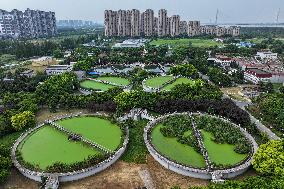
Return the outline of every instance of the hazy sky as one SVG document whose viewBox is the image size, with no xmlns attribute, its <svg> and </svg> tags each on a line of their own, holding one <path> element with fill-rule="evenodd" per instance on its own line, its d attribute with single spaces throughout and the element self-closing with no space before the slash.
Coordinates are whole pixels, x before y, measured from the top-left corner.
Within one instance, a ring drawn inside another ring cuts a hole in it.
<svg viewBox="0 0 284 189">
<path fill-rule="evenodd" d="M 134 8 L 142 10 L 149 8 L 154 9 L 156 15 L 158 9 L 163 8 L 167 9 L 169 15 L 176 14 L 180 14 L 183 20 L 197 19 L 207 23 L 215 21 L 215 15 L 218 7 L 219 11 L 219 23 L 232 22 L 275 22 L 278 9 L 281 8 L 279 18 L 279 22 L 284 22 L 284 0 L 0 0 L 0 9 L 11 10 L 15 8 L 21 10 L 28 8 L 55 11 L 57 19 L 77 19 L 103 21 L 103 13 L 105 9 L 112 9 L 116 10 L 121 9 L 130 9 Z"/>
</svg>

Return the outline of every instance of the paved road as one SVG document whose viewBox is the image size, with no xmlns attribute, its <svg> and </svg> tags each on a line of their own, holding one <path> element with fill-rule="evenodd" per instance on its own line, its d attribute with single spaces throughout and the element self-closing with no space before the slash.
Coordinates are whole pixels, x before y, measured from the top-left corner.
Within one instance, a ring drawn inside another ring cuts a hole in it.
<svg viewBox="0 0 284 189">
<path fill-rule="evenodd" d="M 281 140 L 281 138 L 279 137 L 268 128 L 264 125 L 257 119 L 253 116 L 247 111 L 246 111 L 245 107 L 251 104 L 252 103 L 247 102 L 243 102 L 232 99 L 238 107 L 239 107 L 247 112 L 250 116 L 251 122 L 256 124 L 257 128 L 262 132 L 266 133 L 268 135 L 269 139 L 274 140 Z M 225 98 L 231 98 L 226 95 L 222 96 Z"/>
<path fill-rule="evenodd" d="M 243 102 L 232 99 L 238 107 L 239 107 L 247 112 L 250 116 L 251 122 L 256 124 L 257 128 L 262 132 L 266 133 L 268 135 L 269 139 L 274 140 L 281 140 L 281 138 L 279 137 L 268 128 L 264 125 L 257 119 L 248 112 L 246 111 L 245 107 L 251 104 L 252 103 L 247 102 Z M 209 83 L 213 83 L 209 80 L 209 77 L 200 73 L 198 74 L 203 78 L 201 79 L 207 80 Z M 230 98 L 230 97 L 224 94 L 223 97 L 224 98 Z"/>
</svg>

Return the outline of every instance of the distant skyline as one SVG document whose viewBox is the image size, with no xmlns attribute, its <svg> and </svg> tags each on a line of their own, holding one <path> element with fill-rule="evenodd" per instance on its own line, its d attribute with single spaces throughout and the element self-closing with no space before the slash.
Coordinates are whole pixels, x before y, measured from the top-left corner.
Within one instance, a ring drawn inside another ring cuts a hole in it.
<svg viewBox="0 0 284 189">
<path fill-rule="evenodd" d="M 159 9 L 163 8 L 168 10 L 168 15 L 179 14 L 183 20 L 199 20 L 203 23 L 214 23 L 217 9 L 219 10 L 219 16 L 218 23 L 274 23 L 276 20 L 277 13 L 280 7 L 279 22 L 284 22 L 284 0 L 271 0 L 267 1 L 255 0 L 181 0 L 0 0 L 0 9 L 4 9 L 10 11 L 13 9 L 25 10 L 26 8 L 37 9 L 48 11 L 54 11 L 56 14 L 57 20 L 71 19 L 86 20 L 93 20 L 102 23 L 104 19 L 104 10 L 109 9 L 115 10 L 124 9 L 132 9 L 134 8 L 143 11 L 149 8 L 154 10 L 157 16 Z"/>
</svg>

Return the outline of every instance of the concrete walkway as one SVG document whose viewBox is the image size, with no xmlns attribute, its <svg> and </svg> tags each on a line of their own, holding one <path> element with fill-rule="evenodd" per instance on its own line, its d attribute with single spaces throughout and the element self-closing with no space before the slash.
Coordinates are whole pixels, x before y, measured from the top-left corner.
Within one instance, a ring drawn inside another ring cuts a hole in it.
<svg viewBox="0 0 284 189">
<path fill-rule="evenodd" d="M 150 174 L 148 170 L 144 169 L 146 170 L 139 170 L 138 172 L 140 177 L 143 181 L 144 182 L 144 186 L 148 189 L 155 189 L 155 187 L 152 179 Z"/>
</svg>

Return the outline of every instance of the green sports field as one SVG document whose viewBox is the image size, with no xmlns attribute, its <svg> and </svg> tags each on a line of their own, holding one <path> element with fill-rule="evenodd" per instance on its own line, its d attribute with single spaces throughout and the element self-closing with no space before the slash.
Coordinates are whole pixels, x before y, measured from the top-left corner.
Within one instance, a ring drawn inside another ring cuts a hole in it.
<svg viewBox="0 0 284 189">
<path fill-rule="evenodd" d="M 97 80 L 105 81 L 117 84 L 126 86 L 130 84 L 130 81 L 128 79 L 120 77 L 98 77 Z"/>
<path fill-rule="evenodd" d="M 90 80 L 86 80 L 82 82 L 81 81 L 80 85 L 82 88 L 89 89 L 104 91 L 108 91 L 106 90 L 116 87 L 112 85 L 111 85 L 98 82 Z"/>
<path fill-rule="evenodd" d="M 204 144 L 207 150 L 209 157 L 211 161 L 217 164 L 229 165 L 233 165 L 237 164 L 243 160 L 247 158 L 247 154 L 240 154 L 235 152 L 234 149 L 234 145 L 226 144 L 218 144 L 211 140 L 211 139 L 215 137 L 210 133 L 202 130 L 203 131 L 201 131 L 204 138 Z"/>
<path fill-rule="evenodd" d="M 151 42 L 150 41 L 150 45 L 160 46 L 161 45 L 169 45 L 173 47 L 182 46 L 187 46 L 192 45 L 194 47 L 210 47 L 219 46 L 223 44 L 217 42 L 210 39 L 157 39 L 159 40 L 155 40 Z"/>
<path fill-rule="evenodd" d="M 80 142 L 72 142 L 68 141 L 68 136 L 65 134 L 56 130 L 50 126 L 45 126 L 40 129 L 31 135 L 22 142 L 18 148 L 22 154 L 23 159 L 27 162 L 37 166 L 43 170 L 57 162 L 70 163 L 74 163 L 80 161 L 82 161 L 90 155 L 94 155 L 100 153 L 100 152 L 95 149 L 88 146 Z"/>
<path fill-rule="evenodd" d="M 175 77 L 171 76 L 160 76 L 158 77 L 154 77 L 146 80 L 145 83 L 148 86 L 154 88 L 158 88 L 165 83 L 173 79 Z"/>
<path fill-rule="evenodd" d="M 176 138 L 172 138 L 164 137 L 160 131 L 160 129 L 162 126 L 162 124 L 158 124 L 153 130 L 151 134 L 152 138 L 152 143 L 157 150 L 163 155 L 182 164 L 186 165 L 200 168 L 204 168 L 205 166 L 205 161 L 202 155 L 198 153 L 191 147 L 187 145 L 179 143 Z"/>
<path fill-rule="evenodd" d="M 186 78 L 179 78 L 177 79 L 173 82 L 174 83 L 169 84 L 162 88 L 162 90 L 169 91 L 177 85 L 180 84 L 190 84 L 188 83 L 194 84 L 194 81 L 190 79 Z"/>
<path fill-rule="evenodd" d="M 111 150 L 115 150 L 119 145 L 121 141 L 122 132 L 121 130 L 117 125 L 113 124 L 108 120 L 96 117 L 75 117 L 77 118 L 66 119 L 56 122 L 60 125 L 73 132 L 81 135 L 85 138 L 86 138 L 103 146 Z"/>
</svg>

